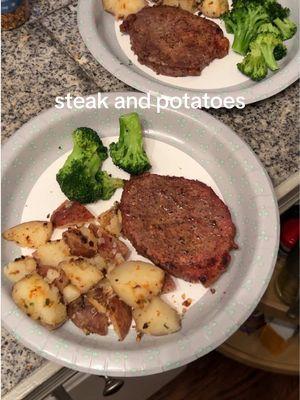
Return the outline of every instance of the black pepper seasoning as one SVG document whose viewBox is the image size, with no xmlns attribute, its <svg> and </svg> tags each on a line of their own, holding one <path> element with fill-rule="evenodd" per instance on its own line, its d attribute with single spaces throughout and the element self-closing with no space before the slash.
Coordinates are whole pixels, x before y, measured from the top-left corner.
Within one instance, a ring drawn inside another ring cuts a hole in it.
<svg viewBox="0 0 300 400">
<path fill-rule="evenodd" d="M 27 21 L 29 17 L 29 0 L 1 0 L 1 28 L 4 30 L 11 30 L 19 27 Z"/>
</svg>

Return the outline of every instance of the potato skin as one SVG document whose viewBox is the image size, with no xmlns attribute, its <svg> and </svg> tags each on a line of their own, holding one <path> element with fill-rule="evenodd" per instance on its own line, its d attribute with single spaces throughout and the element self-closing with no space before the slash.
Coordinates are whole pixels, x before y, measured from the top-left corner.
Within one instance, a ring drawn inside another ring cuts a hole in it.
<svg viewBox="0 0 300 400">
<path fill-rule="evenodd" d="M 228 0 L 203 0 L 203 1 L 200 6 L 200 9 L 203 15 L 210 18 L 218 18 L 224 13 L 229 10 L 229 7 Z"/>
<path fill-rule="evenodd" d="M 103 0 L 103 6 L 104 10 L 112 14 L 116 17 L 116 19 L 126 18 L 129 14 L 133 14 L 136 13 L 146 6 L 147 4 L 145 0 Z"/>
<path fill-rule="evenodd" d="M 179 314 L 171 307 L 161 299 L 158 297 L 154 297 L 145 307 L 141 309 L 137 309 L 133 310 L 133 317 L 136 324 L 136 330 L 139 332 L 149 334 L 154 336 L 158 336 L 167 335 L 173 333 L 181 329 L 181 320 Z"/>
<path fill-rule="evenodd" d="M 86 293 L 102 279 L 103 279 L 103 274 L 98 267 L 91 263 L 90 263 L 88 259 L 80 258 L 73 258 L 59 264 L 59 267 L 65 274 L 70 281 L 79 291 L 82 294 Z"/>
<path fill-rule="evenodd" d="M 109 272 L 107 276 L 113 289 L 120 298 L 127 304 L 132 307 L 141 307 L 154 296 L 159 294 L 163 286 L 165 273 L 164 271 L 152 264 L 139 261 L 129 261 L 115 267 L 114 269 Z"/>
<path fill-rule="evenodd" d="M 37 260 L 38 264 L 56 267 L 61 262 L 70 256 L 70 250 L 63 240 L 56 240 L 54 241 L 50 241 L 46 243 L 41 246 L 33 253 L 33 257 Z"/>
<path fill-rule="evenodd" d="M 51 237 L 53 230 L 53 226 L 51 222 L 43 221 L 31 221 L 29 222 L 22 223 L 6 230 L 3 234 L 3 238 L 9 241 L 14 241 L 22 247 L 36 248 L 46 243 Z"/>
<path fill-rule="evenodd" d="M 34 258 L 27 256 L 26 257 L 22 256 L 21 257 L 8 264 L 4 267 L 4 274 L 11 282 L 16 283 L 27 275 L 31 274 L 32 273 L 36 270 L 37 264 L 35 259 L 34 261 Z"/>
<path fill-rule="evenodd" d="M 176 7 L 179 7 L 183 9 L 192 13 L 196 10 L 197 5 L 195 0 L 163 0 L 162 4 L 165 5 Z"/>
<path fill-rule="evenodd" d="M 18 306 L 21 309 L 34 320 L 38 320 L 43 325 L 50 329 L 56 329 L 66 320 L 67 316 L 65 305 L 61 303 L 58 289 L 54 286 L 50 286 L 41 276 L 36 273 L 32 273 L 34 274 L 28 275 L 13 285 L 12 293 L 12 297 L 14 301 Z"/>
</svg>

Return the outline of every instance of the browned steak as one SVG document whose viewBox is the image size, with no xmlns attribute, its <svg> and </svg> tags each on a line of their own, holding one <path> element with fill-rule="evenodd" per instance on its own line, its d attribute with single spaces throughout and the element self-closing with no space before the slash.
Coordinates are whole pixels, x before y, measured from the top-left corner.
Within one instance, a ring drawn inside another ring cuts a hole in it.
<svg viewBox="0 0 300 400">
<path fill-rule="evenodd" d="M 180 177 L 163 176 L 152 174 L 144 174 L 126 181 L 121 200 L 120 207 L 122 218 L 122 227 L 123 233 L 131 242 L 139 254 L 148 258 L 155 264 L 163 268 L 172 275 L 191 282 L 201 282 L 208 286 L 218 278 L 225 270 L 230 260 L 229 252 L 236 247 L 234 240 L 236 230 L 227 207 L 219 198 L 210 187 L 196 180 L 190 180 Z"/>
<path fill-rule="evenodd" d="M 128 33 L 130 37 L 132 50 L 138 57 L 139 62 L 151 68 L 158 74 L 179 77 L 179 76 L 200 75 L 202 70 L 215 59 L 225 57 L 228 53 L 229 47 L 229 43 L 228 39 L 224 37 L 221 29 L 216 23 L 201 17 L 192 14 L 180 8 L 167 6 L 145 7 L 136 14 L 129 15 L 123 22 L 120 28 L 122 33 Z"/>
</svg>

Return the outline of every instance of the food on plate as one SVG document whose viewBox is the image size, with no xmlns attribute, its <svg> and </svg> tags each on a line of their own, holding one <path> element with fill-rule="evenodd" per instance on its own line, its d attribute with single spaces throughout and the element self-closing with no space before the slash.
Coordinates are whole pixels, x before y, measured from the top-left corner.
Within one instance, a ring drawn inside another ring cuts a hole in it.
<svg viewBox="0 0 300 400">
<path fill-rule="evenodd" d="M 171 307 L 161 299 L 159 297 L 155 297 L 150 300 L 151 301 L 142 308 L 137 308 L 133 310 L 133 317 L 136 324 L 136 330 L 139 332 L 153 335 L 158 336 L 170 334 L 180 330 L 181 326 L 181 320 L 179 314 Z"/>
<path fill-rule="evenodd" d="M 103 2 L 103 6 L 104 10 L 112 14 L 118 19 L 124 18 L 128 16 L 130 14 L 136 13 L 148 4 L 145 0 L 102 0 Z"/>
<path fill-rule="evenodd" d="M 120 128 L 119 139 L 117 143 L 111 143 L 109 147 L 111 157 L 115 165 L 127 172 L 133 175 L 137 175 L 150 169 L 151 165 L 143 146 L 142 128 L 139 115 L 134 112 L 129 114 L 121 115 L 119 119 L 119 124 Z"/>
<path fill-rule="evenodd" d="M 99 136 L 93 129 L 87 128 L 78 128 L 72 133 L 73 143 L 73 150 L 62 167 L 59 171 L 56 176 L 57 181 L 62 191 L 70 201 L 77 201 L 83 204 L 95 202 L 100 199 L 108 199 L 118 187 L 123 187 L 123 181 L 117 178 L 113 178 L 101 169 L 103 161 L 108 157 L 107 149 L 103 144 Z"/>
<path fill-rule="evenodd" d="M 197 7 L 197 1 L 195 0 L 163 0 L 161 4 L 164 5 L 168 6 L 179 7 L 183 9 L 192 13 L 193 13 L 196 11 Z"/>
<path fill-rule="evenodd" d="M 118 297 L 107 279 L 104 279 L 95 287 L 88 292 L 87 297 L 90 303 L 96 308 L 98 312 L 104 312 L 112 324 L 115 331 L 120 341 L 124 340 L 130 329 L 132 320 L 132 312 L 131 308 Z"/>
<path fill-rule="evenodd" d="M 70 281 L 82 294 L 85 293 L 94 286 L 103 278 L 103 274 L 99 268 L 94 264 L 90 263 L 88 259 L 80 258 L 71 258 L 70 260 L 64 261 L 59 264 L 59 269 L 61 269 L 65 274 Z"/>
<path fill-rule="evenodd" d="M 35 271 L 37 266 L 37 264 L 34 258 L 27 256 L 28 257 L 22 256 L 7 264 L 4 268 L 4 275 L 12 282 L 17 282 L 23 278 L 27 275 Z"/>
<path fill-rule="evenodd" d="M 122 226 L 121 214 L 118 208 L 118 204 L 116 201 L 115 204 L 108 210 L 99 215 L 97 219 L 101 227 L 110 234 L 119 237 L 121 233 L 121 224 Z"/>
<path fill-rule="evenodd" d="M 236 247 L 234 240 L 236 231 L 228 208 L 210 187 L 199 181 L 186 179 L 182 177 L 171 177 L 147 173 L 133 178 L 126 182 L 122 195 L 120 206 L 122 217 L 122 232 L 130 241 L 140 255 L 146 257 L 172 275 L 190 282 L 202 282 L 206 287 L 213 283 L 225 271 L 230 259 L 230 251 Z"/>
<path fill-rule="evenodd" d="M 71 255 L 85 257 L 89 258 L 94 257 L 97 253 L 97 246 L 96 237 L 94 241 L 88 238 L 90 237 L 84 235 L 81 230 L 76 228 L 70 227 L 63 233 L 63 239 L 69 248 Z M 92 235 L 93 233 L 87 229 L 88 234 Z"/>
<path fill-rule="evenodd" d="M 223 14 L 229 10 L 229 7 L 228 0 L 203 0 L 200 4 L 200 9 L 203 15 L 210 18 L 218 18 Z"/>
<path fill-rule="evenodd" d="M 94 215 L 83 205 L 76 201 L 72 201 L 66 200 L 52 213 L 50 220 L 55 228 L 58 227 L 62 228 L 68 226 L 76 225 L 77 226 L 82 225 L 85 223 L 90 222 L 95 219 Z"/>
<path fill-rule="evenodd" d="M 152 264 L 140 261 L 127 261 L 111 270 L 107 276 L 113 289 L 120 298 L 128 305 L 134 307 L 143 307 L 146 302 L 160 293 L 164 283 L 164 271 Z"/>
<path fill-rule="evenodd" d="M 49 329 L 56 329 L 67 319 L 66 307 L 60 300 L 60 294 L 58 290 L 55 286 L 50 286 L 41 276 L 36 273 L 31 273 L 13 285 L 12 296 L 15 303 L 29 316 L 33 319 L 38 321 Z"/>
<path fill-rule="evenodd" d="M 62 290 L 62 292 L 65 305 L 66 304 L 68 304 L 79 298 L 81 295 L 81 293 L 79 289 L 73 285 L 74 284 L 68 283 Z"/>
<path fill-rule="evenodd" d="M 61 262 L 67 258 L 69 258 L 71 254 L 68 246 L 62 239 L 58 240 L 50 241 L 38 247 L 36 251 L 33 254 L 33 256 L 37 261 L 40 265 L 43 265 L 56 267 Z"/>
<path fill-rule="evenodd" d="M 99 313 L 96 309 L 88 300 L 85 296 L 81 297 L 67 305 L 67 310 L 68 316 L 73 323 L 87 334 L 93 333 L 104 336 L 107 335 L 109 322 L 107 317 L 105 313 Z"/>
<path fill-rule="evenodd" d="M 90 224 L 89 228 L 90 228 L 98 240 L 98 246 L 97 244 L 99 254 L 107 261 L 119 264 L 128 258 L 130 254 L 130 252 L 126 244 L 116 237 L 112 235 L 107 232 L 99 225 L 94 224 Z"/>
<path fill-rule="evenodd" d="M 215 59 L 224 57 L 228 54 L 229 48 L 229 41 L 224 36 L 221 28 L 212 21 L 192 14 L 187 11 L 180 8 L 167 6 L 159 6 L 145 8 L 135 14 L 129 16 L 125 19 L 120 27 L 121 31 L 130 35 L 131 48 L 137 56 L 140 63 L 145 65 L 152 69 L 158 74 L 177 77 L 182 76 L 193 76 L 200 75 L 202 70 L 207 66 Z"/>
<path fill-rule="evenodd" d="M 165 294 L 173 292 L 176 288 L 176 286 L 175 282 L 171 276 L 170 274 L 166 273 L 165 272 L 165 276 L 163 286 L 161 290 L 161 294 Z"/>
<path fill-rule="evenodd" d="M 64 288 L 68 285 L 70 281 L 62 270 L 55 267 L 44 265 L 38 265 L 36 271 L 39 275 L 43 277 L 49 284 L 53 284 L 58 288 L 61 293 L 63 293 Z"/>
<path fill-rule="evenodd" d="M 28 222 L 25 222 L 8 229 L 3 233 L 3 238 L 9 241 L 14 241 L 22 247 L 36 248 L 42 245 L 48 241 L 51 237 L 53 231 L 53 227 L 51 222 L 43 221 L 32 221 Z"/>
<path fill-rule="evenodd" d="M 289 39 L 295 34 L 297 29 L 296 24 L 289 19 L 290 10 L 281 6 L 276 0 L 263 0 L 259 3 L 255 0 L 235 0 L 231 10 L 221 16 L 225 23 L 227 32 L 234 34 L 234 40 L 232 48 L 236 52 L 245 56 L 242 62 L 237 64 L 238 69 L 253 80 L 258 81 L 266 77 L 269 69 L 273 71 L 279 68 L 277 61 L 283 58 L 287 54 L 287 49 L 283 42 Z"/>
</svg>

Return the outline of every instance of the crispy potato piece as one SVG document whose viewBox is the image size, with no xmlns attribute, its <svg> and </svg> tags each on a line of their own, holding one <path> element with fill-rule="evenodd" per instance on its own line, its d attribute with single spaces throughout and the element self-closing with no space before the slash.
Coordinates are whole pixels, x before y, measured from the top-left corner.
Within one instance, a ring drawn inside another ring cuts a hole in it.
<svg viewBox="0 0 300 400">
<path fill-rule="evenodd" d="M 221 15 L 229 10 L 229 5 L 228 0 L 203 0 L 199 7 L 199 8 L 204 16 L 211 18 L 219 18 Z"/>
<path fill-rule="evenodd" d="M 28 275 L 13 285 L 12 296 L 15 303 L 29 316 L 34 320 L 39 320 L 41 324 L 50 329 L 56 329 L 63 323 L 64 323 L 67 317 L 66 309 L 65 305 L 61 303 L 58 289 L 54 286 L 50 286 L 41 276 L 36 273 L 32 273 L 34 274 Z"/>
<path fill-rule="evenodd" d="M 196 0 L 163 0 L 162 4 L 165 5 L 177 7 L 179 7 L 183 9 L 192 13 L 196 12 L 197 4 Z"/>
<path fill-rule="evenodd" d="M 50 241 L 44 244 L 37 249 L 33 254 L 33 256 L 37 261 L 41 265 L 43 265 L 56 267 L 61 262 L 71 256 L 69 248 L 63 240 L 56 240 L 54 241 Z"/>
<path fill-rule="evenodd" d="M 21 257 L 16 259 L 12 262 L 11 262 L 4 267 L 4 275 L 12 282 L 17 282 L 23 278 L 27 275 L 30 274 L 36 270 L 37 264 L 35 260 L 31 257 L 27 256 L 26 257 L 22 256 Z"/>
<path fill-rule="evenodd" d="M 144 0 L 103 0 L 103 6 L 104 10 L 112 14 L 118 19 L 124 18 L 126 17 L 130 14 L 132 14 L 136 13 L 147 5 L 146 1 Z"/>
<path fill-rule="evenodd" d="M 180 330 L 181 326 L 181 320 L 179 314 L 172 308 L 162 300 L 158 297 L 155 297 L 150 300 L 150 303 L 141 309 L 137 309 L 133 310 L 133 317 L 136 324 L 136 330 L 139 332 L 146 333 L 151 335 L 158 336 L 170 334 Z"/>
<path fill-rule="evenodd" d="M 118 336 L 120 341 L 124 340 L 131 326 L 132 318 L 132 313 L 131 308 L 120 299 L 114 292 L 108 280 L 106 279 L 99 283 L 96 287 L 92 289 L 88 292 L 87 297 L 88 301 L 96 308 L 98 312 L 105 313 L 108 317 L 112 324 L 115 331 Z"/>
<path fill-rule="evenodd" d="M 64 241 L 70 249 L 70 253 L 75 256 L 87 257 L 88 258 L 95 256 L 97 252 L 97 244 L 93 240 L 89 240 L 89 238 L 84 235 L 79 229 L 75 228 L 68 228 L 68 230 L 64 232 L 62 236 Z"/>
<path fill-rule="evenodd" d="M 134 307 L 142 307 L 149 300 L 160 293 L 163 286 L 165 273 L 164 271 L 152 264 L 139 261 L 129 261 L 115 267 L 111 272 L 110 270 L 107 276 L 113 289 L 120 298 L 128 305 Z"/>
<path fill-rule="evenodd" d="M 108 325 L 109 325 L 107 316 L 103 313 L 99 313 L 87 300 L 86 298 L 81 296 L 81 297 L 74 301 L 70 303 L 67 307 L 68 316 L 71 320 L 77 327 L 81 329 L 87 334 L 93 333 L 98 334 L 103 336 L 107 335 L 108 331 Z"/>
<path fill-rule="evenodd" d="M 163 285 L 161 292 L 161 294 L 165 294 L 170 293 L 176 290 L 176 285 L 173 279 L 170 274 L 166 273 L 165 272 L 165 277 Z"/>
<path fill-rule="evenodd" d="M 95 219 L 94 215 L 83 205 L 76 201 L 65 200 L 52 214 L 50 220 L 53 224 L 54 227 L 64 227 L 76 225 L 78 226 L 91 221 Z"/>
<path fill-rule="evenodd" d="M 3 234 L 4 239 L 10 241 L 14 241 L 22 247 L 36 248 L 46 243 L 51 237 L 53 230 L 53 226 L 51 222 L 43 221 L 29 221 L 31 222 L 22 223 L 11 228 L 5 231 Z"/>
<path fill-rule="evenodd" d="M 81 294 L 85 293 L 98 283 L 103 277 L 103 275 L 99 268 L 97 268 L 94 264 L 90 263 L 88 259 L 76 258 L 61 262 L 59 265 L 59 268 L 64 271 L 67 277 L 74 286 L 79 290 Z"/>
<path fill-rule="evenodd" d="M 68 304 L 77 299 L 81 296 L 79 289 L 70 283 L 71 284 L 69 284 L 63 288 L 62 292 L 65 304 Z"/>
<path fill-rule="evenodd" d="M 112 208 L 98 216 L 98 220 L 101 227 L 110 234 L 119 237 L 121 233 L 122 225 L 122 219 L 120 210 L 118 208 L 118 203 L 116 202 Z"/>
<path fill-rule="evenodd" d="M 108 265 L 104 258 L 97 254 L 95 257 L 89 258 L 89 262 L 94 265 L 98 268 L 99 268 L 101 272 L 105 275 L 107 271 L 108 267 Z"/>
<path fill-rule="evenodd" d="M 63 290 L 70 282 L 64 272 L 57 267 L 53 267 L 44 265 L 38 265 L 37 268 L 37 273 L 43 277 L 48 283 L 52 284 L 52 283 L 58 288 L 61 293 L 63 293 Z"/>
</svg>

